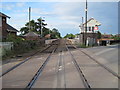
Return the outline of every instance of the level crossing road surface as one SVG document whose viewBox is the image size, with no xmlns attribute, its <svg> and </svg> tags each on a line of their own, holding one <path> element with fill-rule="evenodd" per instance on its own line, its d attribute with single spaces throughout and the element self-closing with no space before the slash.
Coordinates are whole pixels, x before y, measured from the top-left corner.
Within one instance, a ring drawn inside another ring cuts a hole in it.
<svg viewBox="0 0 120 90">
<path fill-rule="evenodd" d="M 114 75 L 110 72 L 94 61 L 84 53 L 80 50 L 82 50 L 85 52 L 90 54 L 93 53 L 92 50 L 95 52 L 99 51 L 97 48 L 96 50 L 90 49 L 75 49 L 72 44 L 67 43 L 70 41 L 63 39 L 56 41 L 51 48 L 52 49 L 49 49 L 44 52 L 35 54 L 31 59 L 19 66 L 13 70 L 9 72 L 3 76 L 2 77 L 3 82 L 2 83 L 3 88 L 24 88 L 28 87 L 33 88 L 87 88 L 88 85 L 89 87 L 90 88 L 118 88 L 118 77 Z M 101 52 L 97 53 L 99 54 L 96 53 L 96 55 L 101 55 L 101 54 L 109 51 L 110 50 L 104 51 L 102 51 L 102 47 L 100 47 Z M 6 64 L 3 69 L 8 70 L 6 69 L 11 64 L 8 64 L 8 66 Z M 105 66 L 107 64 L 103 62 L 102 62 Z M 108 59 L 104 57 L 102 57 L 105 59 Z M 115 71 L 114 69 L 111 70 Z M 113 67 L 115 65 L 114 63 Z"/>
<path fill-rule="evenodd" d="M 96 57 L 98 61 L 102 63 L 103 64 L 108 67 L 116 73 L 118 74 L 118 68 L 120 68 L 120 63 L 118 62 L 119 58 L 120 45 L 118 44 L 116 45 L 102 46 L 89 48 L 82 50 L 88 53 L 94 57 Z"/>
</svg>

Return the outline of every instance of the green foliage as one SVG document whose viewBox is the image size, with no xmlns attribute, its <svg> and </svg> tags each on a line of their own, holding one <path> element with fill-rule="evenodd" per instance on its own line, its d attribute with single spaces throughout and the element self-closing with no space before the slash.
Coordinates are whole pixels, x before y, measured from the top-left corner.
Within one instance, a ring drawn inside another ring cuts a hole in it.
<svg viewBox="0 0 120 90">
<path fill-rule="evenodd" d="M 6 39 L 6 42 L 10 42 L 17 43 L 23 41 L 24 39 L 20 37 L 18 37 L 14 35 L 8 35 Z"/>
<path fill-rule="evenodd" d="M 54 39 L 61 38 L 61 36 L 58 30 L 54 28 L 53 28 L 51 32 L 52 32 L 51 35 L 51 39 Z"/>
<path fill-rule="evenodd" d="M 74 39 L 75 37 L 75 35 L 71 34 L 67 34 L 64 38 Z"/>
<path fill-rule="evenodd" d="M 84 44 L 78 44 L 77 47 L 82 48 L 87 48 L 89 47 Z"/>
<path fill-rule="evenodd" d="M 44 21 L 46 21 L 40 18 L 38 18 L 36 23 L 34 20 L 31 20 L 30 23 L 30 27 L 31 25 L 30 30 L 31 31 L 32 31 L 38 34 L 41 34 L 41 22 L 42 24 L 43 37 L 44 36 L 48 35 L 46 34 L 51 34 L 51 37 L 52 39 L 61 38 L 61 36 L 58 30 L 54 28 L 53 30 L 49 30 L 51 29 L 44 27 L 48 24 L 45 24 Z M 24 35 L 29 32 L 29 23 L 28 21 L 25 25 L 25 27 L 23 27 L 20 29 L 21 35 Z"/>
<path fill-rule="evenodd" d="M 101 39 L 101 32 L 99 31 L 96 33 L 98 34 L 97 39 Z"/>
<path fill-rule="evenodd" d="M 44 27 L 43 30 L 43 36 L 47 36 L 45 35 L 49 34 L 50 30 L 48 28 Z"/>
<path fill-rule="evenodd" d="M 6 53 L 3 55 L 3 59 L 7 57 L 10 57 L 14 55 L 14 56 L 20 54 L 27 52 L 31 50 L 33 50 L 39 47 L 40 47 L 40 43 L 37 41 L 33 41 L 29 40 L 29 41 L 22 39 L 24 38 L 13 36 L 15 35 L 8 35 L 7 40 L 6 38 L 6 42 L 13 42 L 14 48 L 13 46 L 12 50 L 8 50 L 4 49 L 2 50 Z"/>
<path fill-rule="evenodd" d="M 120 40 L 120 37 L 115 35 L 116 36 L 112 36 L 111 39 Z"/>
<path fill-rule="evenodd" d="M 23 35 L 29 32 L 29 28 L 27 27 L 23 27 L 20 29 L 21 35 Z"/>
</svg>

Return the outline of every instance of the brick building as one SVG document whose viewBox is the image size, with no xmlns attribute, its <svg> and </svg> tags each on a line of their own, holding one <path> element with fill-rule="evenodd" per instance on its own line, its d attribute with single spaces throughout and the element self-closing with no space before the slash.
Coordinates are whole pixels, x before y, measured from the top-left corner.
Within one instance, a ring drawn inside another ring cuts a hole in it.
<svg viewBox="0 0 120 90">
<path fill-rule="evenodd" d="M 101 37 L 103 39 L 109 39 L 113 36 L 110 34 L 102 34 Z"/>
<path fill-rule="evenodd" d="M 17 35 L 18 30 L 11 26 L 12 25 L 7 24 L 7 18 L 11 19 L 10 18 L 10 17 L 0 12 L 0 39 L 6 39 L 8 35 Z"/>
</svg>

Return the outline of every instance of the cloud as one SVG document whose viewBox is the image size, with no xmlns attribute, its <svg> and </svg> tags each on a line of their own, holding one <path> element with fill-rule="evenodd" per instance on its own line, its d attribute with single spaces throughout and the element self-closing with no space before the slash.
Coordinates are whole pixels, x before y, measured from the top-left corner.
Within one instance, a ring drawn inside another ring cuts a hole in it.
<svg viewBox="0 0 120 90">
<path fill-rule="evenodd" d="M 6 4 L 4 5 L 2 5 L 2 9 L 8 10 L 12 10 L 15 6 L 15 5 L 10 4 L 12 5 Z M 3 7 L 4 7 L 4 8 L 3 9 Z"/>
<path fill-rule="evenodd" d="M 13 8 L 21 7 L 25 6 L 25 2 L 21 2 L 17 3 L 19 2 L 15 3 L 15 1 L 13 5 L 13 3 L 1 3 L 1 6 L 0 7 L 5 10 L 10 10 L 8 11 L 13 10 L 15 9 Z"/>
<path fill-rule="evenodd" d="M 0 0 L 3 2 L 85 2 L 86 0 Z M 88 0 L 90 2 L 119 2 L 119 0 Z"/>
<path fill-rule="evenodd" d="M 61 32 L 62 32 L 62 36 L 63 35 L 67 33 L 76 33 L 80 31 L 79 28 L 79 24 L 81 23 L 81 19 L 82 15 L 84 18 L 85 10 L 84 12 L 85 4 L 84 2 L 66 2 L 62 3 L 58 2 L 52 3 L 46 2 L 45 5 L 41 5 L 44 3 L 37 3 L 39 4 L 33 3 L 17 3 L 13 4 L 12 2 L 12 5 L 15 5 L 10 7 L 14 9 L 11 9 L 8 14 L 10 14 L 11 20 L 10 18 L 9 23 L 15 27 L 15 28 L 19 30 L 22 26 L 23 27 L 28 20 L 28 7 L 25 7 L 29 5 L 31 6 L 32 13 L 31 11 L 31 19 L 37 20 L 39 17 L 45 17 L 46 22 L 48 25 L 48 27 L 53 28 L 55 27 L 56 28 Z M 89 2 L 89 7 L 88 16 L 93 17 L 99 21 L 103 24 L 105 25 L 101 25 L 104 26 L 107 24 L 112 22 L 108 20 L 109 17 L 107 13 L 109 12 L 107 10 L 106 14 L 104 14 L 105 8 L 103 11 L 103 8 L 107 7 L 106 4 L 106 3 L 101 2 L 103 3 L 95 4 L 97 3 L 90 4 Z M 109 7 L 114 5 L 108 5 L 108 8 L 111 8 Z M 109 13 L 110 17 L 111 15 L 111 10 Z M 4 4 L 7 5 L 7 4 L 8 3 Z M 48 7 L 45 6 L 48 5 Z M 104 30 L 104 28 L 103 26 L 103 30 Z M 17 7 L 19 8 L 14 8 Z M 107 22 L 104 21 L 106 20 Z M 9 5 L 11 5 L 10 3 Z M 114 16 L 113 14 L 112 16 Z M 41 6 L 38 6 L 39 5 Z M 89 17 L 88 18 L 89 20 Z M 102 23 L 103 22 L 105 23 Z"/>
<path fill-rule="evenodd" d="M 81 2 L 77 3 L 79 2 L 73 3 L 69 2 L 71 3 L 63 3 L 57 4 L 53 7 L 55 8 L 54 13 L 56 13 L 56 15 L 58 15 L 61 19 L 68 20 L 73 20 L 74 21 L 79 19 L 83 16 L 81 16 L 84 11 L 83 12 L 84 7 L 84 3 L 79 3 Z"/>
<path fill-rule="evenodd" d="M 45 9 L 37 8 L 31 8 L 31 12 L 34 14 L 36 14 L 40 16 L 52 15 L 56 14 L 55 13 L 47 11 L 43 10 Z"/>
<path fill-rule="evenodd" d="M 25 2 L 18 2 L 20 3 L 16 3 L 17 8 L 18 7 L 22 7 L 25 6 Z"/>
</svg>

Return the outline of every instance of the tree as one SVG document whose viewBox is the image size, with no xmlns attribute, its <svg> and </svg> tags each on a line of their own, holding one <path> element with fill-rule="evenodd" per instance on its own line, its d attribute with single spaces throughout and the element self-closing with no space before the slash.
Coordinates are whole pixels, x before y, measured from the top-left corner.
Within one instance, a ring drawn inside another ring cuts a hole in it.
<svg viewBox="0 0 120 90">
<path fill-rule="evenodd" d="M 120 40 L 120 37 L 115 35 L 111 37 L 111 39 L 118 40 Z"/>
<path fill-rule="evenodd" d="M 33 20 L 31 20 L 30 23 L 30 31 L 37 32 L 37 26 L 35 21 Z M 24 25 L 27 26 L 29 29 L 29 22 L 28 22 Z"/>
<path fill-rule="evenodd" d="M 64 38 L 74 39 L 75 37 L 75 35 L 71 34 L 66 34 L 66 36 Z"/>
<path fill-rule="evenodd" d="M 29 28 L 27 27 L 23 27 L 20 29 L 21 35 L 23 35 L 29 32 Z"/>
<path fill-rule="evenodd" d="M 45 27 L 43 27 L 43 37 L 47 35 L 47 33 L 48 35 L 50 31 L 51 30 Z"/>
<path fill-rule="evenodd" d="M 28 21 L 25 25 L 25 27 L 23 27 L 20 29 L 21 35 L 24 35 L 29 32 L 29 31 L 37 32 L 37 26 L 35 21 L 33 20 L 31 20 L 30 23 L 30 30 L 29 29 L 29 23 Z"/>
<path fill-rule="evenodd" d="M 101 34 L 99 30 L 97 33 L 97 39 L 101 39 Z"/>
<path fill-rule="evenodd" d="M 53 28 L 51 32 L 51 38 L 54 39 L 61 38 L 61 36 L 58 30 L 59 29 Z"/>
<path fill-rule="evenodd" d="M 40 18 L 38 18 L 36 22 L 33 20 L 30 21 L 30 27 L 31 25 L 30 30 L 31 31 L 32 31 L 38 34 L 41 34 L 41 23 L 42 25 L 42 29 L 43 35 L 42 33 L 43 37 L 47 35 L 47 34 L 51 34 L 51 37 L 52 39 L 61 38 L 61 36 L 58 30 L 59 29 L 53 28 L 51 31 L 50 29 L 45 27 L 46 25 L 48 25 L 43 22 L 46 21 Z M 28 21 L 25 25 L 25 27 L 23 27 L 20 29 L 21 35 L 24 35 L 29 32 L 29 23 Z"/>
<path fill-rule="evenodd" d="M 41 18 L 38 18 L 37 21 L 36 25 L 37 23 L 37 29 L 39 34 L 41 34 L 41 24 L 43 29 L 44 29 L 47 24 L 43 23 L 46 21 Z"/>
</svg>

